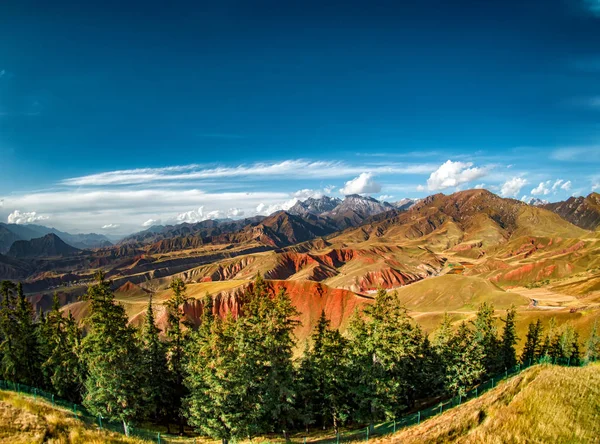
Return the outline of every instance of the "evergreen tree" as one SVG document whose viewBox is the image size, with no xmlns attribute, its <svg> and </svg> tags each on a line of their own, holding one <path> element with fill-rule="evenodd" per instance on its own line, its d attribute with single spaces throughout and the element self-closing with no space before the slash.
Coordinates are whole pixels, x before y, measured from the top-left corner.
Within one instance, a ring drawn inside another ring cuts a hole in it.
<svg viewBox="0 0 600 444">
<path fill-rule="evenodd" d="M 31 304 L 24 295 L 21 282 L 16 285 L 5 281 L 0 288 L 3 297 L 0 318 L 0 326 L 2 342 L 0 346 L 0 352 L 2 359 L 2 371 L 4 379 L 33 386 L 37 386 L 43 384 L 40 368 L 41 363 L 40 348 L 38 342 L 37 326 L 34 321 L 35 315 Z"/>
<path fill-rule="evenodd" d="M 483 344 L 479 339 L 476 332 L 472 331 L 465 322 L 462 322 L 458 330 L 451 338 L 448 345 L 448 352 L 447 356 L 444 360 L 446 367 L 446 388 L 447 392 L 453 395 L 465 395 L 466 391 L 482 378 L 486 371 L 484 363 L 485 352 Z"/>
<path fill-rule="evenodd" d="M 361 422 L 368 422 L 372 428 L 375 421 L 382 419 L 391 419 L 395 417 L 411 403 L 418 388 L 418 381 L 411 377 L 418 368 L 418 356 L 422 341 L 420 329 L 413 327 L 404 307 L 402 306 L 396 293 L 390 294 L 384 290 L 379 290 L 374 303 L 364 308 L 362 315 L 357 312 L 351 321 L 349 330 L 351 341 L 351 373 L 354 379 L 352 391 L 356 406 L 355 419 Z"/>
<path fill-rule="evenodd" d="M 482 346 L 483 354 L 483 362 L 486 374 L 491 375 L 495 374 L 501 369 L 502 363 L 502 354 L 500 344 L 497 335 L 497 330 L 494 319 L 494 308 L 492 304 L 485 302 L 479 307 L 474 323 L 474 329 L 475 340 Z"/>
<path fill-rule="evenodd" d="M 573 340 L 571 346 L 571 353 L 568 359 L 568 364 L 572 366 L 577 366 L 581 365 L 581 354 L 579 342 L 579 333 L 574 331 Z"/>
<path fill-rule="evenodd" d="M 152 303 L 152 295 L 150 295 L 144 323 L 141 332 L 141 358 L 142 368 L 145 374 L 143 387 L 146 406 L 146 413 L 150 419 L 156 422 L 166 421 L 168 427 L 169 424 L 168 419 L 167 403 L 165 401 L 168 397 L 169 384 L 165 345 L 159 339 L 160 330 L 155 323 L 154 309 Z"/>
<path fill-rule="evenodd" d="M 589 338 L 587 342 L 585 358 L 587 362 L 593 362 L 597 361 L 600 356 L 600 335 L 598 331 L 597 320 L 595 320 L 594 324 L 590 333 Z"/>
<path fill-rule="evenodd" d="M 52 309 L 40 324 L 40 341 L 43 345 L 42 350 L 43 359 L 42 371 L 45 381 L 45 385 L 59 396 L 75 402 L 81 402 L 81 392 L 83 387 L 84 367 L 78 356 L 81 343 L 81 332 L 71 313 L 65 318 L 61 312 L 57 294 L 55 294 Z"/>
<path fill-rule="evenodd" d="M 126 435 L 129 435 L 129 424 L 143 415 L 144 403 L 144 392 L 139 388 L 143 386 L 142 380 L 144 373 L 141 367 L 141 355 L 134 329 L 128 325 L 128 318 L 122 305 L 115 303 L 109 282 L 105 280 L 103 272 L 97 272 L 96 283 L 88 288 L 87 297 L 91 302 L 91 312 L 88 319 L 89 332 L 82 342 L 82 354 L 87 366 L 87 376 L 84 383 L 85 387 L 84 405 L 93 415 L 99 415 L 110 420 L 118 420 L 122 422 Z"/>
<path fill-rule="evenodd" d="M 170 287 L 172 294 L 171 298 L 164 303 L 167 313 L 167 322 L 166 335 L 168 339 L 167 346 L 168 369 L 170 373 L 171 385 L 169 403 L 169 409 L 173 414 L 179 425 L 179 433 L 183 434 L 185 421 L 182 409 L 182 400 L 187 396 L 187 392 L 183 382 L 184 378 L 184 350 L 187 337 L 187 331 L 191 326 L 185 319 L 184 307 L 188 300 L 185 283 L 181 279 L 177 278 L 171 282 Z"/>
<path fill-rule="evenodd" d="M 536 323 L 531 322 L 529 325 L 523 352 L 521 356 L 521 363 L 528 365 L 534 363 L 541 356 L 542 345 L 541 343 L 543 331 L 542 325 L 540 319 L 537 319 Z"/>
<path fill-rule="evenodd" d="M 312 335 L 312 348 L 306 351 L 301 366 L 302 370 L 308 372 L 308 378 L 304 381 L 308 390 L 304 390 L 305 406 L 309 411 L 302 411 L 303 415 L 309 418 L 313 416 L 319 424 L 325 427 L 330 424 L 334 427 L 336 434 L 340 425 L 348 418 L 350 409 L 350 400 L 348 394 L 350 390 L 350 382 L 348 360 L 348 341 L 336 330 L 330 329 L 330 322 L 323 311 Z"/>
<path fill-rule="evenodd" d="M 515 346 L 517 342 L 515 318 L 516 318 L 516 310 L 513 305 L 507 312 L 506 320 L 504 320 L 504 329 L 501 341 L 501 352 L 502 364 L 505 369 L 512 369 L 517 363 Z"/>
<path fill-rule="evenodd" d="M 293 318 L 298 315 L 286 293 L 280 292 L 273 299 L 268 295 L 266 283 L 258 276 L 251 291 L 247 291 L 243 297 L 239 316 L 236 320 L 230 315 L 223 321 L 209 317 L 210 335 L 201 327 L 190 342 L 186 384 L 190 392 L 186 402 L 186 415 L 193 426 L 206 435 L 225 440 L 246 437 L 261 433 L 285 430 L 293 414 L 294 397 L 292 355 L 294 344 L 293 331 L 299 323 Z"/>
</svg>

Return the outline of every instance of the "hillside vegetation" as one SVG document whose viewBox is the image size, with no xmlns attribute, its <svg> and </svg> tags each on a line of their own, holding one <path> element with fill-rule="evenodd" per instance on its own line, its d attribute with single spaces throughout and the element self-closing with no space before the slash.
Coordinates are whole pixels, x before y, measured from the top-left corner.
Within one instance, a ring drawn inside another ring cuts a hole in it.
<svg viewBox="0 0 600 444">
<path fill-rule="evenodd" d="M 511 379 L 484 395 L 465 404 L 415 426 L 376 441 L 378 443 L 396 442 L 401 443 L 505 443 L 509 442 L 518 443 L 532 442 L 541 443 L 554 442 L 559 443 L 598 442 L 600 438 L 600 422 L 598 416 L 600 409 L 600 365 L 595 364 L 580 368 L 571 368 L 552 366 L 536 366 Z"/>
<path fill-rule="evenodd" d="M 146 442 L 138 439 L 128 438 L 123 435 L 101 431 L 87 426 L 81 421 L 74 418 L 72 413 L 66 410 L 52 406 L 45 401 L 36 401 L 28 397 L 21 396 L 12 392 L 0 391 L 0 443 L 13 444 L 25 443 L 30 444 L 39 443 L 92 444 L 109 443 L 138 444 Z"/>
</svg>

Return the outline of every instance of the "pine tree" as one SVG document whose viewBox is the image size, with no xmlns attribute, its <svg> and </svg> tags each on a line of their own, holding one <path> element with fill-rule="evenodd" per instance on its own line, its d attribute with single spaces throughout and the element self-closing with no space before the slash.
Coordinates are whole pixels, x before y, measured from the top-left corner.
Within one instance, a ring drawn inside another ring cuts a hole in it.
<svg viewBox="0 0 600 444">
<path fill-rule="evenodd" d="M 144 323 L 141 332 L 141 360 L 144 373 L 144 383 L 142 389 L 144 393 L 146 412 L 148 418 L 156 422 L 166 421 L 168 427 L 168 416 L 167 403 L 164 402 L 169 396 L 168 372 L 165 345 L 161 342 L 159 337 L 160 331 L 155 322 L 154 311 L 152 303 L 152 295 L 150 295 Z"/>
<path fill-rule="evenodd" d="M 15 315 L 16 309 L 16 285 L 10 281 L 2 281 L 0 284 L 0 293 L 2 297 L 0 309 L 0 353 L 2 378 L 18 383 L 15 365 L 16 358 L 15 355 L 15 334 L 17 330 L 17 323 Z"/>
<path fill-rule="evenodd" d="M 105 280 L 103 272 L 97 272 L 96 277 L 96 284 L 89 287 L 86 298 L 91 301 L 91 312 L 88 319 L 89 332 L 82 342 L 82 354 L 87 366 L 87 376 L 84 383 L 85 387 L 84 405 L 93 415 L 102 415 L 105 419 L 122 421 L 125 434 L 129 436 L 129 423 L 142 416 L 144 407 L 144 393 L 140 388 L 143 384 L 142 380 L 144 373 L 141 367 L 141 355 L 134 328 L 128 326 L 128 318 L 122 305 L 115 303 L 109 282 Z"/>
<path fill-rule="evenodd" d="M 349 330 L 351 341 L 351 373 L 354 378 L 352 392 L 356 406 L 355 419 L 361 422 L 368 422 L 372 428 L 375 421 L 382 419 L 391 419 L 395 417 L 411 403 L 418 388 L 418 382 L 411 377 L 418 367 L 418 355 L 421 348 L 422 336 L 420 329 L 413 327 L 411 320 L 396 293 L 390 294 L 384 290 L 379 290 L 374 304 L 366 307 L 362 314 L 356 313 L 351 321 Z"/>
<path fill-rule="evenodd" d="M 513 305 L 507 312 L 506 318 L 504 321 L 504 329 L 501 341 L 501 350 L 502 364 L 505 369 L 512 369 L 517 363 L 515 346 L 517 342 L 516 331 L 516 325 L 515 321 L 516 317 L 516 310 Z"/>
<path fill-rule="evenodd" d="M 492 304 L 485 302 L 479 307 L 475 321 L 473 322 L 475 329 L 474 331 L 475 339 L 482 347 L 483 353 L 483 361 L 485 369 L 487 375 L 492 375 L 498 372 L 502 365 L 502 356 L 500 344 L 497 335 L 497 331 L 493 317 L 494 313 L 494 308 Z"/>
<path fill-rule="evenodd" d="M 43 345 L 42 352 L 43 358 L 42 371 L 45 381 L 45 385 L 59 396 L 75 402 L 81 402 L 81 392 L 83 388 L 84 367 L 78 356 L 81 340 L 81 332 L 71 313 L 65 318 L 61 312 L 57 295 L 55 293 L 52 309 L 40 324 L 40 340 Z"/>
<path fill-rule="evenodd" d="M 521 363 L 528 365 L 535 362 L 539 357 L 541 353 L 542 346 L 541 341 L 543 330 L 540 319 L 538 319 L 535 324 L 532 321 L 529 325 L 523 352 L 521 356 Z"/>
<path fill-rule="evenodd" d="M 449 350 L 447 360 L 444 361 L 446 365 L 446 390 L 453 395 L 465 395 L 466 391 L 482 378 L 486 371 L 484 358 L 485 356 L 484 347 L 478 337 L 478 333 L 471 330 L 465 322 L 462 322 L 458 330 L 452 337 L 449 343 Z"/>
<path fill-rule="evenodd" d="M 338 331 L 330 329 L 330 323 L 323 310 L 312 335 L 312 348 L 306 351 L 300 368 L 309 373 L 305 383 L 308 390 L 304 390 L 305 404 L 310 410 L 302 412 L 309 419 L 312 415 L 324 428 L 327 424 L 332 424 L 336 433 L 339 427 L 349 416 L 350 404 L 348 393 L 350 389 L 350 381 L 348 361 L 348 341 Z"/>
<path fill-rule="evenodd" d="M 186 415 L 193 426 L 209 436 L 226 440 L 251 436 L 260 433 L 287 430 L 287 424 L 293 416 L 294 395 L 292 356 L 294 344 L 293 331 L 299 323 L 294 318 L 298 315 L 286 293 L 281 292 L 273 298 L 269 297 L 266 284 L 259 275 L 254 283 L 252 291 L 247 291 L 242 298 L 243 303 L 237 320 L 230 315 L 223 321 L 216 319 L 210 321 L 210 334 L 204 333 L 202 327 L 194 333 L 189 345 L 189 360 L 186 364 L 187 373 L 186 382 L 190 394 L 186 401 Z"/>
<path fill-rule="evenodd" d="M 184 378 L 184 353 L 187 337 L 187 331 L 191 326 L 185 319 L 184 307 L 188 300 L 185 283 L 181 279 L 177 278 L 171 282 L 170 287 L 172 294 L 171 298 L 164 303 L 167 313 L 167 322 L 166 335 L 168 339 L 167 348 L 168 367 L 172 384 L 169 401 L 170 405 L 169 410 L 173 413 L 179 425 L 179 433 L 183 434 L 184 430 L 185 420 L 183 414 L 181 401 L 187 396 L 187 392 L 183 382 Z"/>
<path fill-rule="evenodd" d="M 597 361 L 600 356 L 600 335 L 598 331 L 597 320 L 595 320 L 594 324 L 591 331 L 587 342 L 586 349 L 585 359 L 589 362 L 593 362 Z"/>
</svg>

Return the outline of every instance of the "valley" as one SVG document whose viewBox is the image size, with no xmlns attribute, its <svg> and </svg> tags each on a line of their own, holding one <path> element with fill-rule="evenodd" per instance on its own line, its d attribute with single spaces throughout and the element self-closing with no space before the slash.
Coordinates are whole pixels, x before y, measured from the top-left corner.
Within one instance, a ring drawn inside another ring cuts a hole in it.
<svg viewBox="0 0 600 444">
<path fill-rule="evenodd" d="M 86 302 L 78 301 L 97 270 L 104 270 L 133 324 L 139 324 L 143 318 L 148 297 L 152 293 L 158 312 L 158 324 L 164 326 L 162 302 L 170 296 L 167 287 L 173 278 L 183 279 L 193 300 L 184 309 L 192 323 L 199 323 L 204 294 L 213 296 L 215 312 L 222 316 L 239 311 L 237 299 L 259 273 L 267 280 L 272 293 L 284 288 L 301 314 L 297 335 L 300 344 L 307 338 L 322 310 L 342 331 L 355 308 L 370 303 L 378 287 L 398 292 L 409 313 L 432 335 L 446 311 L 457 321 L 472 318 L 481 302 L 494 303 L 498 316 L 512 305 L 517 306 L 519 331 L 524 332 L 529 321 L 539 317 L 545 322 L 572 323 L 585 335 L 600 315 L 600 232 L 578 227 L 545 208 L 497 196 L 485 190 L 468 190 L 449 195 L 435 194 L 419 201 L 399 202 L 396 206 L 363 196 L 349 196 L 344 200 L 325 198 L 300 202 L 288 212 L 280 211 L 269 216 L 221 222 L 209 220 L 195 224 L 154 227 L 121 240 L 118 244 L 94 249 L 77 249 L 65 243 L 54 232 L 32 241 L 16 241 L 6 256 L 0 256 L 1 278 L 24 279 L 24 288 L 36 310 L 48 310 L 55 291 L 64 307 L 80 320 L 87 314 Z M 585 203 L 588 216 L 591 194 Z M 589 215 L 583 224 L 589 227 Z"/>
</svg>

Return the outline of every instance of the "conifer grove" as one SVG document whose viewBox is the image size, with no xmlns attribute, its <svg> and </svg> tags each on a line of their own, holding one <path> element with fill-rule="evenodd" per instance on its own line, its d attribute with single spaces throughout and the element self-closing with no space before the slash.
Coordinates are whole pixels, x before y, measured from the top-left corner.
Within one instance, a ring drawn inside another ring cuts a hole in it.
<svg viewBox="0 0 600 444">
<path fill-rule="evenodd" d="M 370 305 L 355 313 L 343 333 L 333 328 L 323 312 L 307 342 L 299 344 L 294 335 L 299 315 L 285 291 L 270 295 L 267 284 L 259 275 L 242 297 L 238 315 L 217 316 L 211 295 L 204 298 L 199 326 L 189 324 L 183 311 L 187 300 L 185 283 L 175 278 L 170 285 L 172 297 L 161 306 L 167 319 L 164 332 L 156 324 L 156 307 L 150 296 L 146 315 L 139 329 L 130 325 L 124 307 L 115 301 L 110 282 L 99 272 L 93 285 L 88 288 L 89 315 L 79 324 L 68 311 L 60 311 L 57 296 L 50 312 L 35 314 L 19 283 L 0 282 L 0 378 L 37 387 L 83 405 L 93 414 L 122 423 L 126 434 L 131 424 L 154 423 L 182 433 L 187 425 L 203 435 L 226 441 L 270 433 L 286 434 L 291 431 L 330 428 L 336 431 L 343 425 L 373 426 L 377 421 L 390 420 L 431 400 L 462 394 L 483 380 L 518 364 L 542 361 L 577 363 L 582 359 L 595 360 L 600 354 L 600 333 L 595 325 L 582 351 L 578 335 L 570 325 L 559 328 L 552 322 L 545 328 L 539 320 L 529 325 L 521 356 L 517 356 L 516 312 L 513 307 L 497 316 L 491 304 L 483 303 L 472 321 L 458 322 L 447 313 L 432 338 L 410 317 L 395 294 L 380 290 Z"/>
</svg>

